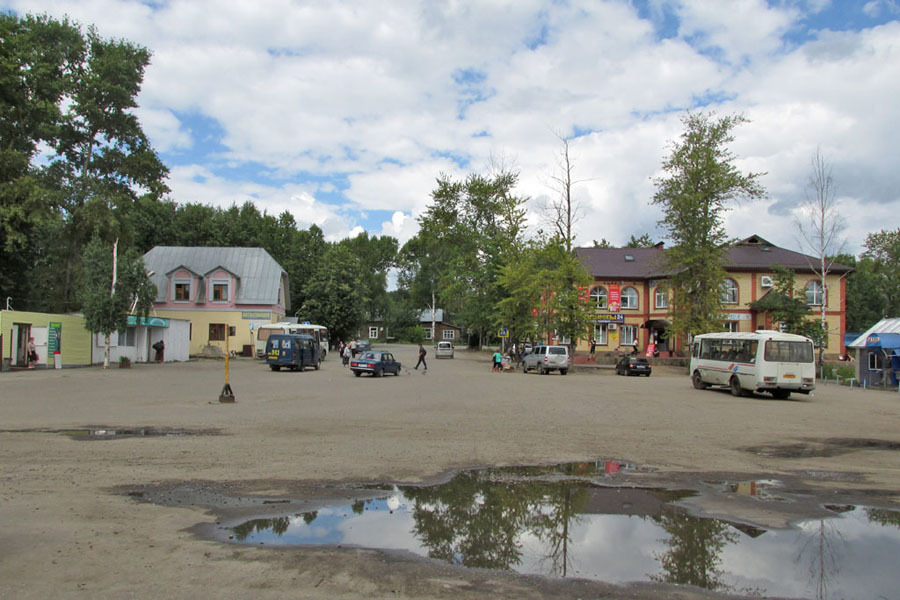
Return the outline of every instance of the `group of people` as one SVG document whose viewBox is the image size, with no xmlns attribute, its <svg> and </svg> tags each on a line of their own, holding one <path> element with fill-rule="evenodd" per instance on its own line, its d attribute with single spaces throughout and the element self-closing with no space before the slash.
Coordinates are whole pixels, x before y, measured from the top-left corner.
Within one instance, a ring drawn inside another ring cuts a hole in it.
<svg viewBox="0 0 900 600">
<path fill-rule="evenodd" d="M 355 357 L 357 353 L 357 342 L 354 338 L 349 344 L 345 344 L 342 340 L 338 340 L 337 347 L 338 353 L 341 358 L 343 366 L 348 366 L 351 357 Z"/>
</svg>

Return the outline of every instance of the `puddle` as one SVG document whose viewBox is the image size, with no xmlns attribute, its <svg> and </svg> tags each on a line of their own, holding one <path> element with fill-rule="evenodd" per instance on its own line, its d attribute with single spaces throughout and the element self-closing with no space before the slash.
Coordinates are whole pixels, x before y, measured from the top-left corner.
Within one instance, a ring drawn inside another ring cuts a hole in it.
<svg viewBox="0 0 900 600">
<path fill-rule="evenodd" d="M 122 428 L 95 427 L 97 428 L 83 428 L 59 430 L 52 431 L 78 440 L 101 440 L 122 439 L 138 437 L 178 437 L 200 435 L 219 435 L 218 430 L 196 430 L 150 427 Z"/>
<path fill-rule="evenodd" d="M 329 545 L 401 550 L 463 566 L 559 577 L 576 577 L 615 583 L 662 582 L 697 585 L 708 589 L 751 595 L 772 595 L 805 598 L 841 597 L 868 598 L 896 597 L 896 557 L 900 551 L 900 512 L 847 505 L 829 506 L 835 517 L 797 522 L 791 529 L 769 529 L 690 515 L 674 503 L 695 492 L 606 486 L 623 470 L 640 468 L 617 460 L 546 467 L 529 467 L 462 472 L 446 483 L 427 487 L 399 485 L 385 492 L 373 491 L 371 498 L 272 518 L 251 519 L 229 527 L 220 524 L 216 536 L 231 543 L 266 545 Z M 770 482 L 721 483 L 738 494 L 771 487 Z"/>
<path fill-rule="evenodd" d="M 873 439 L 857 438 L 835 438 L 797 443 L 749 447 L 744 450 L 761 456 L 774 458 L 833 457 L 860 450 L 877 450 L 896 451 L 900 450 L 900 442 Z"/>
</svg>

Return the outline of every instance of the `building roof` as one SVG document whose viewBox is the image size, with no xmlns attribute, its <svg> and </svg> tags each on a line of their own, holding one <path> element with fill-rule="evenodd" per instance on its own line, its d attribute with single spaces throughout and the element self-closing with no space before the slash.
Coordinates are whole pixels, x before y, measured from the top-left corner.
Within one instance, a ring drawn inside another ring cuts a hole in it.
<svg viewBox="0 0 900 600">
<path fill-rule="evenodd" d="M 876 335 L 884 338 L 885 343 L 882 343 L 882 347 L 889 347 L 893 348 L 900 347 L 900 318 L 884 318 L 863 333 L 846 347 L 859 348 L 863 348 L 867 346 L 867 341 L 870 336 Z M 893 343 L 897 343 L 897 345 L 889 345 Z"/>
<path fill-rule="evenodd" d="M 647 279 L 662 278 L 672 274 L 671 270 L 665 263 L 665 251 L 660 246 L 652 248 L 576 248 L 576 254 L 591 276 L 600 278 L 621 279 Z M 778 247 L 759 236 L 754 235 L 736 243 L 727 250 L 724 267 L 728 271 L 771 271 L 774 266 L 782 266 L 798 272 L 812 272 L 818 260 L 808 255 Z M 852 268 L 834 262 L 829 271 L 836 274 L 842 274 L 850 272 Z"/>
<path fill-rule="evenodd" d="M 420 322 L 424 323 L 439 322 L 443 322 L 444 317 L 444 313 L 443 309 L 434 309 L 434 318 L 432 318 L 432 312 L 429 308 L 421 312 L 420 317 Z"/>
<path fill-rule="evenodd" d="M 284 283 L 284 295 L 286 304 L 290 303 L 287 285 L 287 273 L 263 248 L 201 247 L 182 247 L 156 246 L 145 254 L 143 258 L 146 268 L 154 273 L 150 278 L 157 288 L 157 302 L 166 301 L 167 275 L 181 266 L 203 277 L 219 268 L 227 270 L 237 278 L 238 282 L 234 297 L 235 304 L 276 304 L 280 303 L 279 290 Z"/>
</svg>

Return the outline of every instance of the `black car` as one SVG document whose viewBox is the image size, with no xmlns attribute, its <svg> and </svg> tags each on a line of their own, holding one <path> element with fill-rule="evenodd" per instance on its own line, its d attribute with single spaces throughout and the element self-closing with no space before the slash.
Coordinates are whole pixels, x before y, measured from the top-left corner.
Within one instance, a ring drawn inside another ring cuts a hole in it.
<svg viewBox="0 0 900 600">
<path fill-rule="evenodd" d="M 620 359 L 616 365 L 616 373 L 619 375 L 636 375 L 651 376 L 652 366 L 646 358 L 633 356 L 625 356 Z"/>
<path fill-rule="evenodd" d="M 350 361 L 350 368 L 354 375 L 358 377 L 363 373 L 371 373 L 373 376 L 380 377 L 385 373 L 392 373 L 396 376 L 400 374 L 401 363 L 395 360 L 393 356 L 390 352 L 382 351 L 369 351 L 361 354 Z"/>
</svg>

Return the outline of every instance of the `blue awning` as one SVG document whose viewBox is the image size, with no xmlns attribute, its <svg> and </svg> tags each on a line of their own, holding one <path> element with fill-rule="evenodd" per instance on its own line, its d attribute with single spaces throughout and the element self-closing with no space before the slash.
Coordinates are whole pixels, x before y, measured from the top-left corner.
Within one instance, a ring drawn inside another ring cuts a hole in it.
<svg viewBox="0 0 900 600">
<path fill-rule="evenodd" d="M 900 348 L 900 334 L 896 333 L 872 333 L 866 339 L 866 347 L 878 347 L 892 349 Z"/>
</svg>

